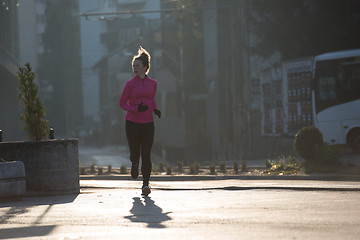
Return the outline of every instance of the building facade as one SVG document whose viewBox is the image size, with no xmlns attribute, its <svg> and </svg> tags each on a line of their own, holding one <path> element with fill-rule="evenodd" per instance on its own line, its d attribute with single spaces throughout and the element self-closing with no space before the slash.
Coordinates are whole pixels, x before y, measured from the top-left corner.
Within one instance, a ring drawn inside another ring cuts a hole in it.
<svg viewBox="0 0 360 240">
<path fill-rule="evenodd" d="M 16 74 L 19 64 L 18 57 L 19 59 L 19 47 L 18 24 L 18 7 L 14 1 L 4 1 L 0 6 L 0 128 L 3 132 L 3 140 L 6 141 L 23 140 L 24 138 L 22 134 L 20 118 L 21 111 L 19 103 L 17 98 L 19 81 L 17 78 Z"/>
<path fill-rule="evenodd" d="M 36 71 L 40 88 L 40 95 L 43 101 L 47 111 L 47 118 L 51 126 L 55 131 L 55 136 L 58 138 L 79 137 L 79 131 L 83 125 L 83 113 L 82 80 L 81 63 L 80 18 L 73 13 L 79 12 L 79 6 L 77 1 L 65 0 L 58 0 L 54 1 L 36 1 L 37 5 L 37 10 L 36 23 L 41 44 L 37 45 L 38 61 Z M 28 31 L 31 32 L 31 26 L 27 26 Z"/>
<path fill-rule="evenodd" d="M 303 127 L 312 125 L 312 108 L 311 83 L 313 64 L 313 57 L 309 57 L 307 58 L 295 59 L 286 61 L 269 68 L 263 70 L 260 75 L 261 93 L 261 111 L 262 115 L 261 126 L 262 136 L 283 136 L 294 137 L 297 132 Z"/>
</svg>

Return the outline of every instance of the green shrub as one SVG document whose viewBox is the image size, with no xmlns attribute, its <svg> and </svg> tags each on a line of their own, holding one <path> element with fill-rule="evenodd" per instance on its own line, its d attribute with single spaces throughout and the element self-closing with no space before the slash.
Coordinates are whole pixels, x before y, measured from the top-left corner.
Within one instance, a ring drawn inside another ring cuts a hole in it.
<svg viewBox="0 0 360 240">
<path fill-rule="evenodd" d="M 312 126 L 308 126 L 301 129 L 295 136 L 294 147 L 299 156 L 305 159 L 305 161 L 310 162 L 314 159 L 316 150 L 316 146 L 320 146 L 323 145 L 323 137 L 321 132 L 316 127 Z"/>
<path fill-rule="evenodd" d="M 164 163 L 162 161 L 160 162 L 159 163 L 159 171 L 160 173 L 165 171 L 164 167 Z"/>
<path fill-rule="evenodd" d="M 198 162 L 196 162 L 191 165 L 190 166 L 190 174 L 198 174 L 200 169 L 200 166 Z"/>
<path fill-rule="evenodd" d="M 111 173 L 112 171 L 112 165 L 108 165 L 108 173 Z"/>
<path fill-rule="evenodd" d="M 340 146 L 338 145 L 330 145 L 326 143 L 318 147 L 317 145 L 315 148 L 315 159 L 314 159 L 316 163 L 320 163 L 322 165 L 327 165 L 336 166 L 340 164 L 341 166 L 341 161 L 339 160 L 340 156 Z"/>
<path fill-rule="evenodd" d="M 340 160 L 340 146 L 338 145 L 330 145 L 326 143 L 318 147 L 317 145 L 315 148 L 315 154 L 313 160 L 310 162 L 306 162 L 305 166 L 306 170 L 306 172 L 320 172 L 322 173 L 335 172 L 339 171 L 341 165 L 342 167 L 342 163 Z"/>
<path fill-rule="evenodd" d="M 86 168 L 84 167 L 80 167 L 79 169 L 80 175 L 85 175 L 86 173 Z"/>
<path fill-rule="evenodd" d="M 96 167 L 96 166 L 93 162 L 90 167 L 90 171 L 91 173 L 95 173 Z"/>
<path fill-rule="evenodd" d="M 21 118 L 25 124 L 24 129 L 27 133 L 28 138 L 31 140 L 44 140 L 48 138 L 50 127 L 48 122 L 45 118 L 46 114 L 46 110 L 38 95 L 38 88 L 35 82 L 36 77 L 29 63 L 26 63 L 24 68 L 19 66 L 17 76 L 20 81 L 19 88 L 20 92 L 18 98 L 20 102 L 23 107 L 23 113 L 21 114 Z"/>
<path fill-rule="evenodd" d="M 159 170 L 158 165 L 157 165 L 154 163 L 152 163 L 152 172 L 154 173 L 159 172 Z"/>
<path fill-rule="evenodd" d="M 293 174 L 302 173 L 304 169 L 303 164 L 299 161 L 293 156 L 287 156 L 289 157 L 281 156 L 280 156 L 278 161 L 270 161 L 272 160 L 265 161 L 266 167 L 267 168 L 264 172 L 264 173 L 271 174 Z"/>
<path fill-rule="evenodd" d="M 219 166 L 220 170 L 220 172 L 225 174 L 226 172 L 226 163 L 225 162 L 221 162 Z"/>
<path fill-rule="evenodd" d="M 210 174 L 215 175 L 215 171 L 216 167 L 214 164 L 210 164 L 209 166 Z"/>
<path fill-rule="evenodd" d="M 126 165 L 122 164 L 120 168 L 120 174 L 127 174 L 127 169 Z"/>
<path fill-rule="evenodd" d="M 200 171 L 200 164 L 197 162 L 194 163 L 196 172 L 199 173 Z"/>
<path fill-rule="evenodd" d="M 102 175 L 103 173 L 103 168 L 102 167 L 98 167 L 98 175 Z"/>
<path fill-rule="evenodd" d="M 166 171 L 166 175 L 171 175 L 172 174 L 172 170 L 170 166 L 168 165 L 167 164 Z"/>
<path fill-rule="evenodd" d="M 275 161 L 267 160 L 266 159 L 265 164 L 266 169 L 270 169 L 272 166 L 274 162 Z"/>
<path fill-rule="evenodd" d="M 193 175 L 198 173 L 196 171 L 194 165 L 190 165 L 189 169 L 190 173 L 191 174 Z"/>
<path fill-rule="evenodd" d="M 238 174 L 239 170 L 239 167 L 237 162 L 234 162 L 233 165 L 233 169 L 235 174 Z"/>
<path fill-rule="evenodd" d="M 247 162 L 248 161 L 244 160 L 243 159 L 241 167 L 241 171 L 243 172 L 247 171 Z"/>
<path fill-rule="evenodd" d="M 183 161 L 177 161 L 177 164 L 178 172 L 183 173 Z"/>
<path fill-rule="evenodd" d="M 293 171 L 293 173 L 297 173 L 298 172 L 303 171 L 303 167 L 304 167 L 302 163 L 294 156 L 289 155 L 287 158 L 283 156 L 283 164 L 286 171 Z"/>
</svg>

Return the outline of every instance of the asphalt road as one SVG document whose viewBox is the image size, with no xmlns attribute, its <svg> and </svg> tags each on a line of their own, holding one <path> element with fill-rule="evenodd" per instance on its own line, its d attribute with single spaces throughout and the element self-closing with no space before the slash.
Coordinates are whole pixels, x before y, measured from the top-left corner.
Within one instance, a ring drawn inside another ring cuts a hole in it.
<svg viewBox="0 0 360 240">
<path fill-rule="evenodd" d="M 360 225 L 360 183 L 340 181 L 317 181 L 245 180 L 181 181 L 152 181 L 153 191 L 148 199 L 140 195 L 141 181 L 117 181 L 81 180 L 81 194 L 75 195 L 36 197 L 25 197 L 17 200 L 0 202 L 0 239 L 142 239 L 274 239 L 359 239 Z"/>
</svg>

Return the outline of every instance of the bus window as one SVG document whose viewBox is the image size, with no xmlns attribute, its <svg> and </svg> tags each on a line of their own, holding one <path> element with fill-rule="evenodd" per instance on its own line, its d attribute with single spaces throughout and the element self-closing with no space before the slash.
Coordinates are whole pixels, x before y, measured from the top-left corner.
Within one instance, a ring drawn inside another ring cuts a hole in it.
<svg viewBox="0 0 360 240">
<path fill-rule="evenodd" d="M 360 61 L 355 61 L 351 58 L 349 59 L 335 60 L 319 62 L 317 64 L 317 68 L 315 84 L 316 112 L 318 113 L 321 111 L 333 106 L 360 99 Z"/>
<path fill-rule="evenodd" d="M 320 101 L 324 101 L 335 100 L 336 98 L 336 85 L 335 78 L 333 77 L 323 77 L 319 78 L 319 99 Z"/>
<path fill-rule="evenodd" d="M 360 99 L 360 62 L 355 62 L 343 61 L 341 69 L 340 67 L 339 76 L 339 98 L 341 102 L 347 102 L 352 101 L 358 99 Z"/>
</svg>

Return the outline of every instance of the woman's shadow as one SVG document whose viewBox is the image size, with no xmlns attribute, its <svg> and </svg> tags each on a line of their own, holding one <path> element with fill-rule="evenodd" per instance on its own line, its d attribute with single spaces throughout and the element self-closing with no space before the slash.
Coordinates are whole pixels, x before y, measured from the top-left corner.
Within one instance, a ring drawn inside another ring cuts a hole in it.
<svg viewBox="0 0 360 240">
<path fill-rule="evenodd" d="M 171 220 L 171 218 L 167 215 L 172 212 L 170 212 L 164 213 L 162 209 L 158 206 L 155 203 L 150 197 L 143 197 L 143 199 L 142 199 L 138 197 L 134 197 L 133 200 L 134 200 L 132 209 L 130 211 L 132 215 L 124 217 L 134 222 L 142 222 L 147 223 L 149 228 L 165 228 L 165 226 L 161 223 Z"/>
</svg>

